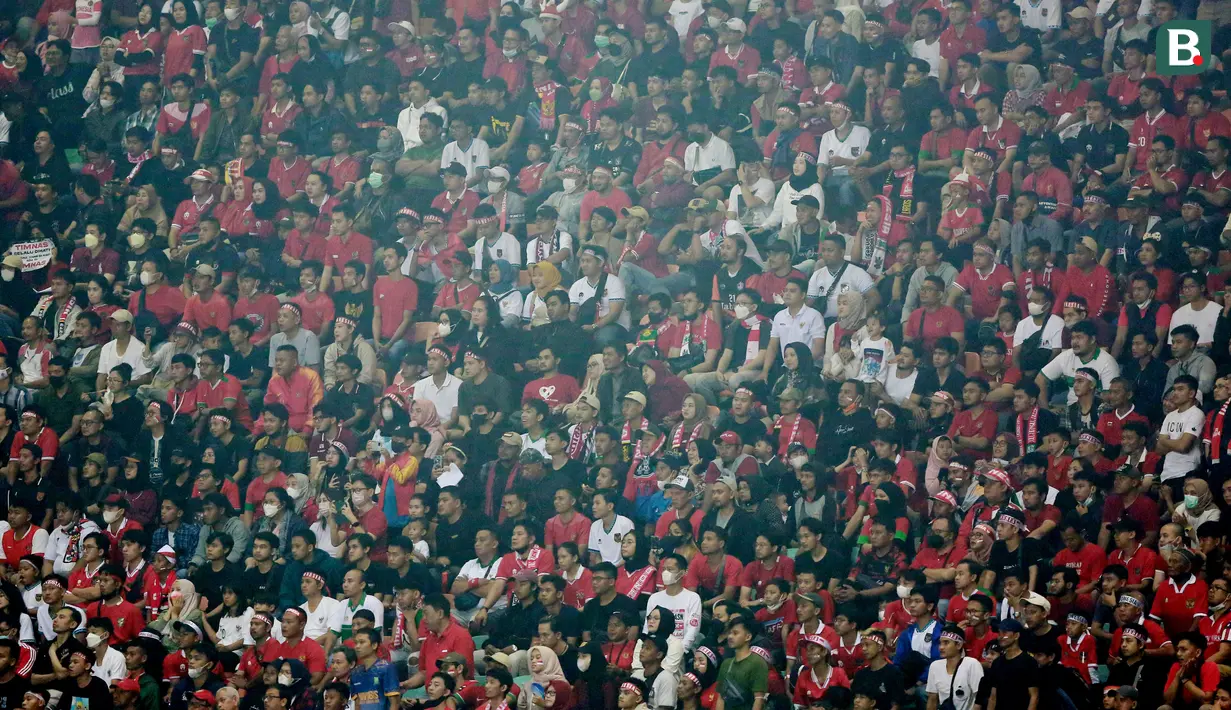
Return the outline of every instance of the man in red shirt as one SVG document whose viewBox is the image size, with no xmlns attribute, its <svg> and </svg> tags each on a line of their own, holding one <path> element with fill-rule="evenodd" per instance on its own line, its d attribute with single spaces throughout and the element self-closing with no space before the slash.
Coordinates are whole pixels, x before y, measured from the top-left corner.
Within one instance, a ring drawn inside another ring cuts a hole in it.
<svg viewBox="0 0 1231 710">
<path fill-rule="evenodd" d="M 1164 687 L 1163 698 L 1170 705 L 1176 707 L 1188 707 L 1203 706 L 1211 702 L 1215 693 L 1220 687 L 1221 677 L 1219 667 L 1216 663 L 1204 660 L 1207 644 L 1204 636 L 1195 631 L 1186 631 L 1173 636 L 1176 640 L 1176 661 L 1172 664 Z"/>
<path fill-rule="evenodd" d="M 60 451 L 59 436 L 51 429 L 45 426 L 45 415 L 42 408 L 34 403 L 23 408 L 19 421 L 19 431 L 14 435 L 9 453 L 8 472 L 9 480 L 17 480 L 17 469 L 22 447 L 31 444 L 37 445 L 39 452 L 37 457 L 40 461 L 40 476 L 47 476 L 51 466 Z"/>
<path fill-rule="evenodd" d="M 996 411 L 986 407 L 984 401 L 990 390 L 988 383 L 980 379 L 968 379 L 962 389 L 962 399 L 963 409 L 955 415 L 948 431 L 948 435 L 963 454 L 979 459 L 987 458 L 990 454 L 992 442 L 995 437 L 998 420 Z"/>
<path fill-rule="evenodd" d="M 276 322 L 280 303 L 276 296 L 261 290 L 265 280 L 265 273 L 259 266 L 247 265 L 239 272 L 237 284 L 239 296 L 232 309 L 232 318 L 247 318 L 254 325 L 253 343 L 258 346 L 265 346 L 272 335 L 272 329 Z"/>
<path fill-rule="evenodd" d="M 263 516 L 262 508 L 265 496 L 270 488 L 286 488 L 287 476 L 281 469 L 286 453 L 280 448 L 271 444 L 263 447 L 258 451 L 256 459 L 256 468 L 258 475 L 251 480 L 245 494 L 242 514 L 245 525 L 251 527 L 254 521 L 259 521 Z"/>
<path fill-rule="evenodd" d="M 992 95 L 985 94 L 979 96 L 975 102 L 976 119 L 980 125 L 970 132 L 966 145 L 966 172 L 972 172 L 973 168 L 969 165 L 971 152 L 979 148 L 988 148 L 995 152 L 996 172 L 1010 172 L 1023 131 L 1016 124 L 1001 117 L 999 104 Z"/>
<path fill-rule="evenodd" d="M 996 318 L 1000 308 L 1012 302 L 1012 298 L 1007 294 L 1016 290 L 1016 284 L 1011 270 L 1002 264 L 995 263 L 995 251 L 989 240 L 981 239 L 974 244 L 971 263 L 963 268 L 953 282 L 947 296 L 947 304 L 954 308 L 962 296 L 970 296 L 965 306 L 965 316 L 977 322 L 991 322 Z M 978 335 L 976 326 L 968 335 Z"/>
<path fill-rule="evenodd" d="M 196 267 L 193 277 L 194 294 L 187 302 L 184 312 L 184 321 L 193 324 L 200 330 L 210 327 L 215 327 L 225 332 L 232 318 L 232 311 L 229 299 L 215 289 L 216 272 L 212 265 L 203 262 Z M 217 221 L 207 220 L 202 225 L 202 231 L 213 230 L 216 237 Z"/>
<path fill-rule="evenodd" d="M 794 563 L 790 557 L 780 554 L 781 546 L 775 534 L 767 531 L 757 535 L 754 548 L 756 559 L 745 567 L 740 576 L 740 604 L 747 606 L 760 606 L 765 586 L 773 579 L 785 579 L 790 582 L 794 582 Z"/>
<path fill-rule="evenodd" d="M 977 54 L 987 47 L 987 38 L 985 30 L 969 21 L 972 15 L 971 0 L 956 0 L 956 5 L 951 1 L 948 6 L 949 25 L 940 35 L 940 55 L 947 60 L 949 67 L 957 68 L 959 57 L 968 54 Z"/>
<path fill-rule="evenodd" d="M 1129 198 L 1148 199 L 1156 211 L 1160 208 L 1169 213 L 1178 212 L 1189 181 L 1189 175 L 1175 163 L 1177 142 L 1171 135 L 1161 134 L 1155 136 L 1150 146 L 1149 153 L 1144 172 L 1135 179 L 1129 192 Z"/>
<path fill-rule="evenodd" d="M 1216 136 L 1231 137 L 1231 122 L 1220 112 L 1211 110 L 1212 95 L 1209 89 L 1202 87 L 1189 92 L 1186 99 L 1186 115 L 1179 120 L 1179 127 L 1178 147 L 1183 150 L 1203 151 L 1207 148 L 1210 138 Z"/>
<path fill-rule="evenodd" d="M 244 652 L 236 669 L 236 673 L 242 673 L 245 678 L 251 680 L 259 677 L 266 663 L 284 657 L 282 644 L 272 637 L 273 617 L 263 612 L 254 613 L 249 622 L 249 633 L 255 645 L 246 646 Z"/>
<path fill-rule="evenodd" d="M 1085 540 L 1081 527 L 1070 521 L 1062 526 L 1061 536 L 1064 546 L 1053 559 L 1053 568 L 1066 568 L 1075 570 L 1078 575 L 1079 585 L 1076 590 L 1078 594 L 1089 594 L 1100 579 L 1107 564 L 1107 557 L 1102 548 Z"/>
<path fill-rule="evenodd" d="M 417 281 L 402 274 L 402 265 L 408 254 L 406 247 L 400 242 L 395 243 L 384 251 L 382 259 L 386 274 L 378 277 L 373 288 L 373 312 L 372 319 L 373 343 L 379 356 L 386 357 L 392 362 L 401 362 L 402 356 L 409 347 L 415 333 L 411 326 L 418 303 L 419 295 Z"/>
<path fill-rule="evenodd" d="M 86 607 L 87 618 L 105 617 L 111 620 L 114 629 L 112 640 L 117 644 L 125 644 L 134 639 L 145 626 L 143 615 L 135 605 L 123 598 L 122 592 L 126 575 L 121 565 L 107 564 L 99 571 L 98 584 L 101 598 Z"/>
<path fill-rule="evenodd" d="M 215 176 L 207 169 L 197 169 L 189 177 L 191 197 L 179 203 L 170 219 L 171 223 L 168 238 L 168 243 L 174 251 L 183 241 L 195 242 L 201 218 L 212 215 L 218 206 L 214 193 Z"/>
<path fill-rule="evenodd" d="M 631 206 L 631 202 L 624 191 L 615 187 L 613 171 L 609 167 L 600 165 L 594 168 L 591 174 L 590 183 L 591 190 L 586 193 L 582 198 L 580 210 L 580 222 L 579 229 L 581 240 L 586 240 L 589 234 L 590 226 L 590 216 L 596 207 L 607 207 L 620 215 L 623 209 Z"/>
<path fill-rule="evenodd" d="M 432 200 L 431 207 L 440 211 L 447 218 L 447 233 L 456 234 L 466 228 L 481 200 L 477 193 L 467 188 L 467 174 L 466 167 L 460 163 L 454 162 L 441 171 L 441 177 L 445 189 Z M 425 224 L 429 221 L 425 218 Z"/>
<path fill-rule="evenodd" d="M 1167 112 L 1161 102 L 1166 88 L 1161 79 L 1150 76 L 1141 81 L 1138 94 L 1138 101 L 1143 111 L 1134 121 L 1129 132 L 1130 140 L 1127 159 L 1125 164 L 1128 169 L 1137 173 L 1145 171 L 1150 157 L 1150 147 L 1158 135 L 1170 135 L 1174 141 L 1181 137 L 1179 119 Z"/>
<path fill-rule="evenodd" d="M 1155 573 L 1166 569 L 1166 562 L 1152 549 L 1144 546 L 1140 541 L 1142 533 L 1140 523 L 1130 518 L 1119 520 L 1112 528 L 1116 548 L 1108 558 L 1108 565 L 1122 565 L 1128 570 L 1127 589 L 1138 590 L 1147 590 L 1152 587 Z"/>
<path fill-rule="evenodd" d="M 326 241 L 326 254 L 324 264 L 324 272 L 321 278 L 320 290 L 326 293 L 332 286 L 335 291 L 342 289 L 341 276 L 343 265 L 350 260 L 358 260 L 364 263 L 370 271 L 373 265 L 373 245 L 371 239 L 352 230 L 356 211 L 348 203 L 335 208 L 331 215 L 330 236 Z M 366 275 L 363 284 L 367 287 Z"/>
<path fill-rule="evenodd" d="M 1031 171 L 1025 178 L 1022 184 L 1022 191 L 1035 193 L 1038 197 L 1038 210 L 1043 214 L 1059 222 L 1066 222 L 1072 214 L 1073 190 L 1071 182 L 1067 174 L 1054 166 L 1051 161 L 1051 149 L 1045 141 L 1040 140 L 1031 145 L 1027 159 L 1027 163 Z"/>
<path fill-rule="evenodd" d="M 307 177 L 311 171 L 311 164 L 297 154 L 301 138 L 293 129 L 278 133 L 277 156 L 270 160 L 267 176 L 277 187 L 282 198 L 288 200 L 304 192 Z"/>
<path fill-rule="evenodd" d="M 284 659 L 295 659 L 304 664 L 311 677 L 317 679 L 323 678 L 326 668 L 325 653 L 319 643 L 313 639 L 305 637 L 303 633 L 307 620 L 307 613 L 299 607 L 289 607 L 284 611 L 282 619 L 282 631 L 284 639 L 281 643 L 276 657 Z"/>
<path fill-rule="evenodd" d="M 418 669 L 405 684 L 411 688 L 424 686 L 431 675 L 439 670 L 439 662 L 450 652 L 460 653 L 466 662 L 468 668 L 474 668 L 474 642 L 469 632 L 451 618 L 451 604 L 442 594 L 431 594 L 424 598 L 422 608 L 422 622 L 420 628 L 420 649 Z"/>
<path fill-rule="evenodd" d="M 904 335 L 909 339 L 922 341 L 924 348 L 930 350 L 934 348 L 936 341 L 943 337 L 950 336 L 954 338 L 961 344 L 965 338 L 965 320 L 954 308 L 944 305 L 942 300 L 945 289 L 944 279 L 934 274 L 924 277 L 924 282 L 919 289 L 919 297 L 920 307 L 911 313 L 903 329 Z"/>
<path fill-rule="evenodd" d="M 548 554 L 552 554 L 562 543 L 571 541 L 576 544 L 582 557 L 586 557 L 584 552 L 587 547 L 591 521 L 576 510 L 576 496 L 569 485 L 560 485 L 553 496 L 553 507 L 557 514 L 545 523 L 544 544 Z M 560 436 L 561 432 L 556 432 L 554 436 Z"/>
<path fill-rule="evenodd" d="M 1197 578 L 1191 571 L 1197 555 L 1185 547 L 1172 552 L 1168 563 L 1167 574 L 1154 597 L 1150 610 L 1150 617 L 1160 622 L 1170 637 L 1175 638 L 1192 628 L 1194 620 L 1205 617 L 1208 613 L 1208 587 L 1205 581 Z"/>
<path fill-rule="evenodd" d="M 1091 317 L 1114 313 L 1118 310 L 1119 294 L 1115 281 L 1108 269 L 1098 262 L 1099 246 L 1093 237 L 1086 236 L 1080 238 L 1074 248 L 1065 276 L 1070 295 L 1079 296 L 1085 299 Z"/>
<path fill-rule="evenodd" d="M 127 309 L 129 313 L 152 312 L 164 327 L 169 328 L 177 324 L 186 307 L 186 298 L 178 288 L 168 282 L 166 276 L 169 266 L 166 256 L 160 251 L 150 251 L 145 257 L 141 266 L 140 281 L 144 287 L 130 295 Z"/>
<path fill-rule="evenodd" d="M 581 391 L 574 377 L 559 372 L 560 359 L 553 350 L 559 347 L 547 344 L 539 352 L 540 377 L 530 382 L 525 386 L 521 400 L 523 405 L 532 399 L 539 399 L 547 403 L 553 411 L 573 402 L 580 396 Z"/>
</svg>

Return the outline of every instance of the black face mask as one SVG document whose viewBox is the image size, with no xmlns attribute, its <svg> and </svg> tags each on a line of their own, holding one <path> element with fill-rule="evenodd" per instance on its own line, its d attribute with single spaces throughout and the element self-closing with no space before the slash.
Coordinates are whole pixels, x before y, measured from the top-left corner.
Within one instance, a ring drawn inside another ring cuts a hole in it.
<svg viewBox="0 0 1231 710">
<path fill-rule="evenodd" d="M 695 321 L 699 314 L 699 312 L 691 315 L 686 314 L 682 314 L 679 316 L 681 320 L 686 321 Z"/>
<path fill-rule="evenodd" d="M 706 140 L 705 134 L 699 132 L 691 131 L 687 135 L 689 141 L 700 144 Z"/>
<path fill-rule="evenodd" d="M 647 313 L 647 318 L 651 324 L 657 324 L 663 322 L 667 316 L 667 312 L 651 312 Z"/>
<path fill-rule="evenodd" d="M 926 541 L 929 548 L 936 549 L 941 549 L 945 543 L 944 537 L 941 535 L 932 533 L 927 536 Z"/>
<path fill-rule="evenodd" d="M 65 384 L 66 380 L 66 376 L 60 375 L 62 376 L 49 376 L 48 379 L 52 387 L 57 389 L 61 387 Z"/>
<path fill-rule="evenodd" d="M 471 414 L 471 423 L 477 426 L 480 426 L 487 422 L 488 416 L 487 414 Z"/>
<path fill-rule="evenodd" d="M 395 454 L 400 454 L 404 452 L 408 449 L 408 444 L 404 442 L 391 441 L 391 448 Z"/>
</svg>

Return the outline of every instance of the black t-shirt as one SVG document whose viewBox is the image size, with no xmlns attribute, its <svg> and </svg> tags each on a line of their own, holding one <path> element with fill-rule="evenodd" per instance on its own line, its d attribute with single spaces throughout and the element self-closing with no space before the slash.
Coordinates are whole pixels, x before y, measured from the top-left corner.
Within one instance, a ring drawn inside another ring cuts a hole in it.
<svg viewBox="0 0 1231 710">
<path fill-rule="evenodd" d="M 631 83 L 635 83 L 640 87 L 644 87 L 650 75 L 662 72 L 668 77 L 675 76 L 683 62 L 682 57 L 678 50 L 669 44 L 659 51 L 651 51 L 648 46 L 640 55 L 631 60 L 626 79 Z M 762 52 L 762 57 L 769 56 Z"/>
<path fill-rule="evenodd" d="M 735 431 L 740 437 L 742 442 L 753 443 L 757 437 L 767 433 L 767 427 L 758 417 L 752 416 L 744 423 L 737 422 L 729 412 L 722 412 L 715 428 L 715 432 Z"/>
<path fill-rule="evenodd" d="M 1093 169 L 1100 169 L 1114 163 L 1117 155 L 1126 154 L 1129 137 L 1127 131 L 1121 126 L 1113 121 L 1106 130 L 1100 131 L 1089 125 L 1082 127 L 1073 143 L 1071 149 L 1074 154 L 1081 154 L 1085 156 L 1085 164 Z"/>
<path fill-rule="evenodd" d="M 825 465 L 834 466 L 845 460 L 851 446 L 860 446 L 870 448 L 870 439 L 876 428 L 874 418 L 869 410 L 861 408 L 848 416 L 838 412 L 829 412 L 823 422 L 818 440 L 826 442 L 824 458 Z"/>
<path fill-rule="evenodd" d="M 74 710 L 111 710 L 114 706 L 109 686 L 100 678 L 91 676 L 88 684 L 83 688 L 79 686 L 76 679 L 68 678 L 53 686 L 62 692 L 58 707 Z"/>
<path fill-rule="evenodd" d="M 490 527 L 491 521 L 477 509 L 464 511 L 456 523 L 451 523 L 444 517 L 439 518 L 436 531 L 437 555 L 448 558 L 452 566 L 459 567 L 474 557 L 475 534 L 482 527 Z"/>
<path fill-rule="evenodd" d="M 1022 652 L 1012 659 L 1003 654 L 993 662 L 981 687 L 979 696 L 984 697 L 984 687 L 989 692 L 994 687 L 997 691 L 997 707 L 1001 710 L 1026 710 L 1030 702 L 1029 688 L 1039 688 L 1039 677 L 1040 673 L 1037 663 L 1029 653 Z"/>
<path fill-rule="evenodd" d="M 356 293 L 346 290 L 333 293 L 333 301 L 336 315 L 349 317 L 357 322 L 358 328 L 355 334 L 355 338 L 372 338 L 372 326 L 373 306 L 372 293 L 369 289 Z"/>
<path fill-rule="evenodd" d="M 1036 30 L 1020 26 L 1018 39 L 1014 40 L 1007 39 L 1004 34 L 997 32 L 988 36 L 988 51 L 998 53 L 1012 51 L 1023 45 L 1029 46 L 1033 50 L 1025 62 L 1041 68 L 1043 63 L 1040 36 Z"/>
<path fill-rule="evenodd" d="M 260 37 L 258 32 L 245 22 L 241 22 L 238 28 L 232 29 L 225 24 L 220 24 L 210 34 L 209 45 L 216 47 L 215 60 L 219 64 L 220 74 L 228 71 L 240 61 L 242 52 L 249 52 L 255 55 L 258 49 Z M 237 79 L 243 79 L 242 73 Z"/>
<path fill-rule="evenodd" d="M 392 596 L 394 575 L 393 571 L 385 565 L 375 562 L 371 562 L 368 568 L 364 573 L 367 593 L 371 595 L 387 594 Z M 354 565 L 350 565 L 348 569 L 355 569 Z"/>
<path fill-rule="evenodd" d="M 243 574 L 243 582 L 249 599 L 255 598 L 258 594 L 265 593 L 272 594 L 275 598 L 280 591 L 283 575 L 286 565 L 274 564 L 268 573 L 263 573 L 255 566 L 246 569 Z"/>
<path fill-rule="evenodd" d="M 818 588 L 827 588 L 830 580 L 835 579 L 841 580 L 846 578 L 850 569 L 849 554 L 846 550 L 829 547 L 819 562 L 813 559 L 811 553 L 800 553 L 795 560 L 795 572 L 813 572 L 816 578 Z"/>
<path fill-rule="evenodd" d="M 1065 634 L 1061 627 L 1049 623 L 1045 634 L 1039 635 L 1029 630 L 1025 631 L 1020 634 L 1020 644 L 1022 649 L 1027 653 L 1032 653 L 1037 649 L 1042 649 L 1051 645 L 1049 642 L 1059 643 Z"/>
<path fill-rule="evenodd" d="M 197 592 L 203 597 L 207 599 L 211 608 L 222 602 L 223 591 L 226 587 L 242 583 L 242 570 L 234 563 L 226 562 L 221 571 L 214 571 L 211 564 L 207 562 L 191 578 Z"/>
<path fill-rule="evenodd" d="M 1070 38 L 1057 43 L 1053 48 L 1058 56 L 1055 60 L 1074 68 L 1076 74 L 1079 78 L 1088 80 L 1102 76 L 1101 62 L 1104 51 L 1104 43 L 1090 36 L 1089 41 L 1083 43 Z M 1091 58 L 1099 59 L 1099 66 L 1092 68 L 1083 65 L 1082 61 Z M 1150 44 L 1151 49 L 1154 44 Z"/>
<path fill-rule="evenodd" d="M 228 353 L 229 365 L 226 373 L 240 380 L 246 380 L 252 377 L 254 368 L 268 373 L 268 367 L 269 353 L 267 348 L 255 347 L 247 356 L 233 350 Z"/>
<path fill-rule="evenodd" d="M 642 146 L 633 139 L 626 137 L 622 137 L 620 143 L 613 149 L 609 148 L 604 141 L 599 140 L 592 146 L 589 162 L 591 167 L 605 166 L 611 169 L 614 177 L 618 178 L 625 172 L 631 174 L 635 173 L 642 155 Z"/>
<path fill-rule="evenodd" d="M 29 680 L 15 674 L 9 681 L 0 683 L 0 710 L 19 710 L 22 706 L 24 695 L 32 686 Z"/>
<path fill-rule="evenodd" d="M 89 650 L 85 644 L 74 637 L 70 638 L 59 646 L 56 652 L 57 657 L 62 667 L 67 668 L 70 662 L 72 654 L 78 652 L 88 654 Z M 32 675 L 51 675 L 54 671 L 49 655 L 52 642 L 43 642 L 40 646 L 32 671 Z"/>
<path fill-rule="evenodd" d="M 485 139 L 491 148 L 499 147 L 508 142 L 509 134 L 517 119 L 522 111 L 506 100 L 504 107 L 492 107 L 485 123 L 489 133 Z"/>
<path fill-rule="evenodd" d="M 547 465 L 552 473 L 558 478 L 562 478 L 567 479 L 572 486 L 579 487 L 586 478 L 587 474 L 585 467 L 579 460 L 568 459 L 563 467 L 559 469 L 555 469 L 549 461 Z"/>
<path fill-rule="evenodd" d="M 904 676 L 899 668 L 890 663 L 879 670 L 872 670 L 869 666 L 857 671 L 851 685 L 852 692 L 866 695 L 875 699 L 877 710 L 887 710 L 896 705 L 900 706 L 905 704 Z"/>
<path fill-rule="evenodd" d="M 1040 564 L 1040 560 L 1047 556 L 1047 551 L 1042 541 L 1032 538 L 1022 538 L 1021 543 L 1016 550 L 1010 551 L 1004 541 L 999 540 L 995 542 L 991 551 L 987 569 L 995 573 L 997 583 L 1002 582 L 1006 574 L 1011 573 L 1027 574 L 1030 566 Z M 1022 581 L 1026 583 L 1029 579 L 1022 577 Z"/>
<path fill-rule="evenodd" d="M 69 64 L 63 73 L 58 76 L 48 73 L 39 79 L 34 97 L 40 108 L 47 108 L 49 115 L 56 125 L 67 119 L 78 120 L 87 105 L 81 95 L 92 70 L 87 64 Z"/>
<path fill-rule="evenodd" d="M 389 570 L 388 578 L 395 592 L 403 585 L 418 590 L 424 595 L 439 592 L 441 587 L 439 575 L 432 572 L 427 565 L 412 561 L 406 574 L 402 575 L 393 569 Z"/>
<path fill-rule="evenodd" d="M 608 619 L 614 612 L 619 611 L 629 615 L 625 618 L 638 618 L 641 608 L 636 601 L 625 595 L 617 593 L 611 604 L 603 605 L 597 596 L 586 602 L 581 613 L 580 622 L 580 628 L 582 632 L 589 631 L 593 640 L 604 642 L 606 638 Z"/>
<path fill-rule="evenodd" d="M 750 278 L 761 273 L 761 269 L 750 259 L 744 259 L 742 265 L 734 275 L 730 274 L 728 267 L 724 266 L 719 267 L 715 274 L 716 293 L 712 293 L 712 298 L 718 305 L 720 309 L 728 311 L 733 310 L 735 306 L 735 300 L 740 290 L 746 287 Z"/>
<path fill-rule="evenodd" d="M 450 66 L 442 81 L 438 82 L 437 91 L 432 94 L 437 97 L 447 91 L 456 99 L 465 99 L 469 92 L 469 86 L 474 83 L 482 83 L 482 74 L 486 56 L 481 55 L 473 60 L 465 60 L 460 58 Z"/>
<path fill-rule="evenodd" d="M 956 400 L 960 401 L 962 391 L 967 378 L 953 366 L 943 385 L 940 383 L 937 371 L 933 368 L 920 368 L 915 383 L 912 394 L 918 394 L 922 397 L 929 397 L 932 393 L 942 390 L 954 396 Z"/>
</svg>

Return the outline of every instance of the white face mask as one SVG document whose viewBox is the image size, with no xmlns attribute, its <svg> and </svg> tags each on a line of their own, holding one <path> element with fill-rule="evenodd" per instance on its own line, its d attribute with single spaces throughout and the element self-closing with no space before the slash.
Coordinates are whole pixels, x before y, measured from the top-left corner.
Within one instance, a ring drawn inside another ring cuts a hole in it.
<svg viewBox="0 0 1231 710">
<path fill-rule="evenodd" d="M 199 668 L 189 667 L 188 674 L 191 679 L 195 679 L 199 677 L 203 674 L 205 669 Z"/>
<path fill-rule="evenodd" d="M 154 280 L 153 274 L 149 272 L 142 272 L 140 275 L 140 281 L 143 286 L 148 286 L 152 284 Z"/>
<path fill-rule="evenodd" d="M 747 319 L 751 312 L 750 306 L 740 304 L 735 306 L 734 311 L 736 319 L 741 321 Z"/>
<path fill-rule="evenodd" d="M 275 516 L 280 510 L 280 506 L 273 504 L 266 503 L 262 505 L 262 510 L 265 517 L 271 518 Z"/>
<path fill-rule="evenodd" d="M 709 15 L 711 16 L 707 16 L 707 23 L 711 29 L 717 29 L 723 24 L 723 20 L 722 20 L 715 16 Z"/>
<path fill-rule="evenodd" d="M 91 234 L 87 234 L 83 240 L 85 246 L 89 249 L 93 249 L 97 247 L 99 243 L 99 238 L 95 235 Z"/>
<path fill-rule="evenodd" d="M 88 648 L 93 649 L 97 648 L 102 642 L 102 638 L 97 634 L 93 633 L 89 633 L 86 638 L 86 644 Z"/>
<path fill-rule="evenodd" d="M 896 589 L 899 599 L 905 599 L 909 597 L 911 593 L 913 588 L 902 585 L 898 585 Z"/>
<path fill-rule="evenodd" d="M 107 109 L 113 107 L 115 103 L 115 99 L 111 98 L 103 97 L 99 97 L 99 104 L 102 108 Z"/>
<path fill-rule="evenodd" d="M 241 12 L 239 8 L 224 8 L 224 15 L 228 21 L 232 21 L 239 17 Z"/>
<path fill-rule="evenodd" d="M 286 490 L 288 494 L 291 498 L 296 499 L 300 497 L 301 491 L 295 488 L 287 488 Z"/>
<path fill-rule="evenodd" d="M 583 673 L 587 671 L 591 663 L 591 656 L 587 654 L 582 654 L 578 656 L 577 665 L 579 671 Z"/>
<path fill-rule="evenodd" d="M 16 274 L 15 270 L 5 269 L 0 271 L 0 277 L 6 282 L 10 282 L 14 280 Z"/>
<path fill-rule="evenodd" d="M 1041 304 L 1030 302 L 1028 305 L 1028 311 L 1031 316 L 1037 316 L 1042 314 L 1044 310 L 1044 306 Z"/>
<path fill-rule="evenodd" d="M 146 237 L 143 233 L 133 232 L 128 235 L 128 242 L 131 247 L 135 249 L 139 249 L 145 245 L 146 241 Z"/>
<path fill-rule="evenodd" d="M 453 328 L 451 324 L 447 323 L 440 323 L 437 330 L 439 336 L 443 338 L 448 336 L 452 331 Z"/>
<path fill-rule="evenodd" d="M 809 457 L 800 455 L 802 456 L 792 456 L 789 460 L 791 464 L 796 470 L 801 470 L 809 461 Z"/>
<path fill-rule="evenodd" d="M 284 673 L 280 673 L 278 676 L 278 680 L 279 684 L 288 686 L 293 684 L 293 678 L 290 674 Z"/>
<path fill-rule="evenodd" d="M 683 572 L 677 571 L 664 570 L 662 574 L 664 585 L 669 586 L 676 584 L 684 577 Z"/>
<path fill-rule="evenodd" d="M 577 179 L 573 178 L 563 178 L 562 181 L 563 187 L 565 192 L 570 192 L 570 193 L 576 189 L 578 183 Z"/>
<path fill-rule="evenodd" d="M 500 192 L 504 187 L 504 181 L 500 180 L 489 180 L 487 183 L 487 189 L 490 194 L 494 194 Z"/>
<path fill-rule="evenodd" d="M 512 59 L 518 56 L 519 52 L 515 48 L 514 50 L 510 50 L 504 49 L 506 50 L 502 50 L 502 53 L 505 58 Z"/>
<path fill-rule="evenodd" d="M 122 512 L 117 510 L 113 511 L 109 510 L 103 512 L 103 517 L 106 523 L 111 524 L 120 520 L 122 516 Z"/>
</svg>

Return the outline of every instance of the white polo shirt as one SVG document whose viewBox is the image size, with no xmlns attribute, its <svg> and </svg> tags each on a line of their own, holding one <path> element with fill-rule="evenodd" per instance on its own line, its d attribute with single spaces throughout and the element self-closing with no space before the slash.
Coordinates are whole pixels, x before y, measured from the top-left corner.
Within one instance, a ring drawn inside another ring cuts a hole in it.
<svg viewBox="0 0 1231 710">
<path fill-rule="evenodd" d="M 814 340 L 825 338 L 826 330 L 825 319 L 818 311 L 804 304 L 796 315 L 791 315 L 788 308 L 781 309 L 774 317 L 771 329 L 771 337 L 779 339 L 781 354 L 785 354 L 785 347 L 792 343 L 802 343 L 811 350 Z"/>
<path fill-rule="evenodd" d="M 623 282 L 616 275 L 608 275 L 603 296 L 599 302 L 597 312 L 599 318 L 605 317 L 611 312 L 613 303 L 624 303 L 626 294 Z M 588 278 L 582 277 L 572 284 L 569 290 L 571 304 L 579 306 L 596 295 L 597 284 L 590 284 Z M 616 319 L 616 323 L 626 328 L 630 328 L 630 316 L 626 307 Z"/>
<path fill-rule="evenodd" d="M 344 604 L 336 599 L 323 596 L 315 610 L 309 609 L 307 600 L 298 606 L 308 616 L 303 633 L 304 637 L 316 639 L 331 631 L 336 635 L 340 635 L 342 627 Z"/>
<path fill-rule="evenodd" d="M 475 244 L 473 269 L 482 273 L 495 259 L 503 259 L 520 268 L 522 261 L 522 248 L 520 243 L 511 233 L 503 232 L 489 243 L 486 238 L 480 239 Z M 484 272 L 484 281 L 487 276 Z"/>
<path fill-rule="evenodd" d="M 626 517 L 617 515 L 611 529 L 606 531 L 602 520 L 596 520 L 592 523 L 587 546 L 589 550 L 598 552 L 602 561 L 615 564 L 621 562 L 621 541 L 623 536 L 634 529 L 632 521 Z"/>
<path fill-rule="evenodd" d="M 1013 344 L 1015 348 L 1021 347 L 1025 341 L 1041 330 L 1043 331 L 1041 338 L 1040 347 L 1050 349 L 1061 348 L 1064 323 L 1063 319 L 1057 315 L 1051 314 L 1047 318 L 1042 326 L 1036 325 L 1031 317 L 1024 318 L 1018 322 L 1015 330 Z"/>
<path fill-rule="evenodd" d="M 685 170 L 690 173 L 714 169 L 727 170 L 734 170 L 736 166 L 735 157 L 730 144 L 715 134 L 705 144 L 691 143 L 686 147 L 684 158 Z"/>
<path fill-rule="evenodd" d="M 832 158 L 839 158 L 853 160 L 857 158 L 865 152 L 870 141 L 870 131 L 865 126 L 854 126 L 844 141 L 838 138 L 836 129 L 831 129 L 822 136 L 819 147 L 818 164 L 829 166 Z M 849 166 L 838 166 L 831 168 L 832 174 L 838 176 L 848 175 Z"/>
<path fill-rule="evenodd" d="M 446 374 L 444 381 L 440 386 L 436 385 L 431 375 L 426 377 L 415 383 L 414 390 L 416 397 L 421 397 L 431 400 L 435 406 L 442 421 L 449 421 L 453 416 L 457 406 L 461 380 L 451 374 Z"/>
<path fill-rule="evenodd" d="M 835 276 L 824 263 L 820 263 L 809 280 L 807 296 L 812 299 L 828 295 L 826 309 L 823 315 L 831 319 L 837 318 L 837 297 L 843 293 L 854 290 L 864 294 L 876 286 L 869 274 L 862 268 L 857 265 L 848 262 L 845 269 L 840 269 L 837 286 L 830 291 L 831 286 L 834 282 Z"/>
</svg>

